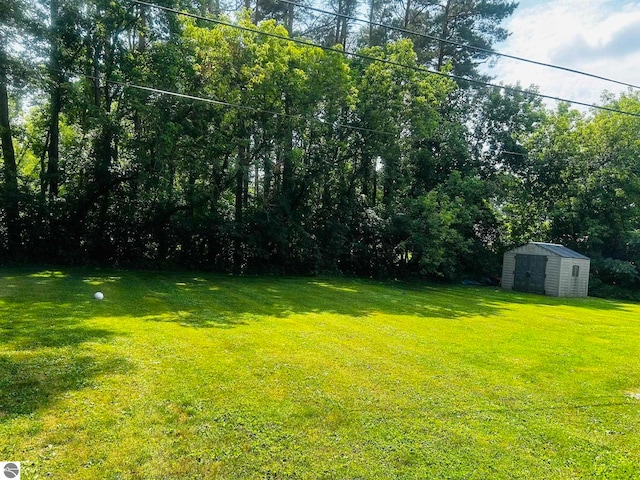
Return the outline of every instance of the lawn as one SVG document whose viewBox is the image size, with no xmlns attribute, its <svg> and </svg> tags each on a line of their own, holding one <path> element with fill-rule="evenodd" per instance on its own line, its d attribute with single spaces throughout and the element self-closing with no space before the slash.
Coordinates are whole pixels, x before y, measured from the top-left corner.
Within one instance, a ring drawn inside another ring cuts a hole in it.
<svg viewBox="0 0 640 480">
<path fill-rule="evenodd" d="M 307 478 L 345 479 L 438 478 L 497 479 L 640 478 L 640 305 L 594 299 L 555 299 L 477 287 L 450 287 L 332 278 L 231 277 L 197 273 L 156 273 L 90 270 L 37 271 L 0 269 L 0 461 L 22 461 L 22 479 L 202 479 Z M 91 297 L 98 289 L 106 295 L 101 302 Z"/>
</svg>

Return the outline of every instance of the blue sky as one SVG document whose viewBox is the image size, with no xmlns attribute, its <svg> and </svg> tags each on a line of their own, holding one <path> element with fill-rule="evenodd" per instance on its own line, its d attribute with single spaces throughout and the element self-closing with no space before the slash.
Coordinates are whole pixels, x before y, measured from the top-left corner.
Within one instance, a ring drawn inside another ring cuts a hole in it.
<svg viewBox="0 0 640 480">
<path fill-rule="evenodd" d="M 512 34 L 506 42 L 495 46 L 496 50 L 514 55 L 549 63 L 557 64 L 634 84 L 640 86 L 640 0 L 520 0 L 518 9 L 504 24 Z M 513 84 L 519 81 L 522 86 L 539 85 L 541 93 L 590 103 L 600 103 L 600 96 L 604 90 L 616 93 L 624 91 L 625 87 L 577 75 L 501 58 L 488 72 L 496 77 L 495 81 Z"/>
</svg>

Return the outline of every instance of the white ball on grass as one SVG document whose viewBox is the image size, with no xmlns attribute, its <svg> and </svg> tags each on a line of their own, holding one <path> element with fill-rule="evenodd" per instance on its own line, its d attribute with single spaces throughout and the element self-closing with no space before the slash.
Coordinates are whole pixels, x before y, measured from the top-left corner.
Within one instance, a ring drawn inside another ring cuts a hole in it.
<svg viewBox="0 0 640 480">
<path fill-rule="evenodd" d="M 94 295 L 94 299 L 98 300 L 102 300 L 104 297 L 103 293 L 101 292 L 96 292 Z"/>
</svg>

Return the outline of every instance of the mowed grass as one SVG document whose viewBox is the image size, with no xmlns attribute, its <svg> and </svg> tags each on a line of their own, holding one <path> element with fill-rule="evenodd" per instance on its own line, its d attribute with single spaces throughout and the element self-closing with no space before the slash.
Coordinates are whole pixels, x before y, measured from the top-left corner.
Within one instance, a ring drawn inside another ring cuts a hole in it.
<svg viewBox="0 0 640 480">
<path fill-rule="evenodd" d="M 0 271 L 0 461 L 22 461 L 23 478 L 125 479 L 268 478 L 384 479 L 399 478 L 567 478 L 640 478 L 640 306 L 596 299 L 556 299 L 474 287 L 447 287 L 329 278 L 244 278 L 193 273 L 157 273 L 73 270 L 65 271 L 4 270 Z M 92 300 L 97 289 L 105 293 L 104 301 Z"/>
</svg>

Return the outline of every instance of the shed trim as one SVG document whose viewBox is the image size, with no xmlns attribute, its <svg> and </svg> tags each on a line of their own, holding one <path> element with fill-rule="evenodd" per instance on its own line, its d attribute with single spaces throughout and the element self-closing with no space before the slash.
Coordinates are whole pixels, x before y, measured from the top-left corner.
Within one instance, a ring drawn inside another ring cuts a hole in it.
<svg viewBox="0 0 640 480">
<path fill-rule="evenodd" d="M 589 260 L 590 258 L 566 247 L 562 245 L 550 243 L 538 242 L 529 242 L 536 245 L 554 254 L 564 258 L 573 258 Z"/>
</svg>

